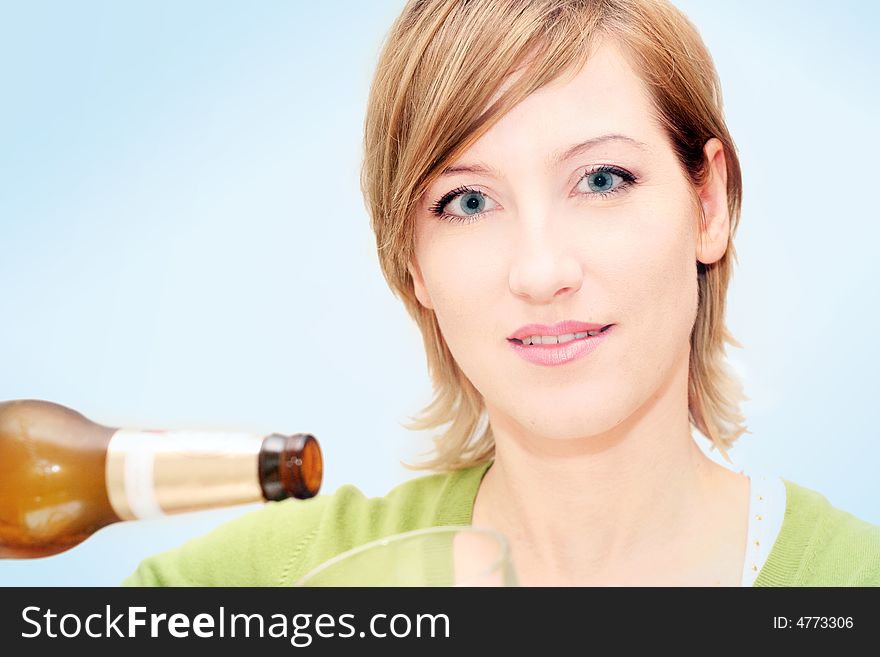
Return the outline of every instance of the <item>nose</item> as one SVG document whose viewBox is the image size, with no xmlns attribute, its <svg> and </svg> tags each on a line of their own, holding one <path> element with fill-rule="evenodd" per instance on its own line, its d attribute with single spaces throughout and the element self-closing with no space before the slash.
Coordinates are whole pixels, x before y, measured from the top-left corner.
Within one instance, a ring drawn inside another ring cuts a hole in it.
<svg viewBox="0 0 880 657">
<path fill-rule="evenodd" d="M 513 294 L 532 303 L 546 303 L 563 294 L 572 294 L 581 288 L 583 277 L 583 272 L 571 239 L 567 237 L 558 222 L 555 226 L 553 220 L 538 220 L 520 222 L 521 233 L 510 259 L 509 286 Z"/>
</svg>

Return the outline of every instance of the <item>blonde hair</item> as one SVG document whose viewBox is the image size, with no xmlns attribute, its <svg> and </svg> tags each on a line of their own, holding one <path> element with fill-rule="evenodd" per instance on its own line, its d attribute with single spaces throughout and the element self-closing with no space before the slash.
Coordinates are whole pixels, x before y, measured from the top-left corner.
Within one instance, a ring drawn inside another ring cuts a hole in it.
<svg viewBox="0 0 880 657">
<path fill-rule="evenodd" d="M 432 181 L 509 110 L 533 92 L 567 72 L 577 72 L 598 37 L 608 34 L 630 56 L 632 65 L 649 88 L 657 115 L 694 190 L 705 180 L 707 169 L 703 148 L 708 139 L 718 137 L 725 150 L 731 239 L 724 257 L 710 265 L 697 264 L 699 306 L 691 336 L 688 401 L 690 423 L 730 460 L 727 450 L 745 430 L 739 404 L 745 398 L 740 384 L 726 365 L 724 342 L 740 348 L 724 322 L 727 288 L 736 256 L 732 241 L 738 223 L 742 193 L 739 160 L 723 116 L 720 83 L 711 58 L 694 25 L 666 0 L 410 0 L 394 23 L 382 49 L 371 88 L 365 121 L 364 150 L 361 185 L 376 240 L 381 270 L 394 295 L 400 298 L 422 332 L 435 399 L 404 427 L 415 431 L 450 425 L 434 438 L 434 457 L 409 469 L 455 470 L 483 463 L 494 455 L 494 439 L 481 395 L 455 362 L 442 335 L 435 314 L 417 301 L 408 267 L 414 256 L 414 210 Z M 501 85 L 513 72 L 521 72 L 506 89 Z"/>
</svg>

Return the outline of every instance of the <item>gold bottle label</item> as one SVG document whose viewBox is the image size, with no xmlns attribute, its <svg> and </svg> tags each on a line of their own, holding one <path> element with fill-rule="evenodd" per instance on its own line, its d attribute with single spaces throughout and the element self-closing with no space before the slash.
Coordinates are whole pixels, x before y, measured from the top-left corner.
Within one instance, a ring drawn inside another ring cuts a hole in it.
<svg viewBox="0 0 880 657">
<path fill-rule="evenodd" d="M 258 468 L 259 453 L 264 437 L 256 434 L 223 432 L 119 429 L 112 436 L 107 449 L 106 470 L 107 494 L 114 510 L 122 520 L 155 518 L 169 514 L 263 501 Z"/>
</svg>

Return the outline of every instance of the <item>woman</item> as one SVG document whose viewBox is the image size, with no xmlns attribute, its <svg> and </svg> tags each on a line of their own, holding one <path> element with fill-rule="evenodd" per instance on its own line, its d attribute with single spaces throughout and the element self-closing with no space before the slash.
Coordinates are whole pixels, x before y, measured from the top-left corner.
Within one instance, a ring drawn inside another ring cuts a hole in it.
<svg viewBox="0 0 880 657">
<path fill-rule="evenodd" d="M 379 537 L 428 526 L 470 523 L 499 530 L 508 538 L 520 583 L 527 585 L 880 585 L 880 529 L 830 505 L 821 494 L 777 477 L 751 477 L 717 464 L 703 454 L 691 435 L 692 426 L 724 455 L 745 430 L 738 403 L 745 397 L 724 364 L 724 343 L 739 346 L 725 329 L 724 312 L 741 200 L 741 176 L 736 150 L 724 122 L 718 76 L 697 31 L 678 10 L 663 0 L 411 0 L 393 27 L 379 61 L 367 112 L 362 180 L 384 275 L 422 330 L 437 397 L 411 429 L 446 427 L 436 440 L 435 457 L 417 467 L 439 471 L 401 484 L 382 498 L 367 498 L 351 484 L 311 500 L 273 503 L 169 552 L 146 559 L 124 585 L 287 585 L 335 554 Z"/>
</svg>

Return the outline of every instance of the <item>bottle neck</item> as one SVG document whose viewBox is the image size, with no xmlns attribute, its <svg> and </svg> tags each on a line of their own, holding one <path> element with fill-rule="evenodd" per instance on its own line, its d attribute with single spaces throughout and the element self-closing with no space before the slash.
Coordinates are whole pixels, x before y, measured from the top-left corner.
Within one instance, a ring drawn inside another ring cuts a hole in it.
<svg viewBox="0 0 880 657">
<path fill-rule="evenodd" d="M 170 514 L 263 501 L 270 498 L 263 493 L 260 459 L 264 436 L 251 433 L 233 433 L 210 431 L 172 431 L 117 429 L 108 443 L 105 472 L 108 497 L 115 512 L 123 520 L 154 518 Z"/>
</svg>

